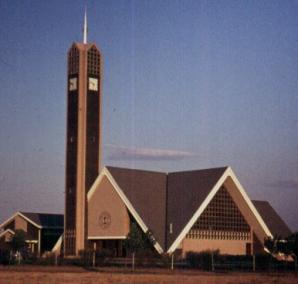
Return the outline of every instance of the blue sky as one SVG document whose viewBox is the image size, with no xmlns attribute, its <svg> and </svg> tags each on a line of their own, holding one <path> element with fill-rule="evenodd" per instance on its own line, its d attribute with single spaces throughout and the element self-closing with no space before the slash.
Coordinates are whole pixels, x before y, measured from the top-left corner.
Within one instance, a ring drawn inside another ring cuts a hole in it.
<svg viewBox="0 0 298 284">
<path fill-rule="evenodd" d="M 251 198 L 268 200 L 294 230 L 298 230 L 297 210 L 298 192 L 298 79 L 298 1 L 114 1 L 87 1 L 89 30 L 89 41 L 96 42 L 104 56 L 103 124 L 104 164 L 164 171 L 173 171 L 214 167 L 230 165 L 233 169 Z M 73 41 L 82 41 L 82 28 L 85 1 L 16 1 L 0 0 L 0 7 L 0 192 L 0 222 L 17 210 L 30 211 L 63 212 L 64 202 L 65 142 L 66 124 L 66 54 Z"/>
</svg>

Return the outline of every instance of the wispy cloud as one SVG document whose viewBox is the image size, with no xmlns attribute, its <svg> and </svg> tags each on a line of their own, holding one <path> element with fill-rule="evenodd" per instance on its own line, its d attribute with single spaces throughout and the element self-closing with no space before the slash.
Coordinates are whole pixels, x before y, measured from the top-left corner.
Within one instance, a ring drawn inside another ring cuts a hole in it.
<svg viewBox="0 0 298 284">
<path fill-rule="evenodd" d="M 282 180 L 276 180 L 271 182 L 267 182 L 265 185 L 268 187 L 281 188 L 279 189 L 286 188 L 297 188 L 298 190 L 298 179 L 286 179 Z"/>
<path fill-rule="evenodd" d="M 106 145 L 109 149 L 110 155 L 109 153 L 108 159 L 113 160 L 155 160 L 162 161 L 181 160 L 192 157 L 197 156 L 197 154 L 192 153 L 185 151 L 171 150 L 148 148 L 131 148 L 123 146 L 119 146 L 111 144 Z"/>
</svg>

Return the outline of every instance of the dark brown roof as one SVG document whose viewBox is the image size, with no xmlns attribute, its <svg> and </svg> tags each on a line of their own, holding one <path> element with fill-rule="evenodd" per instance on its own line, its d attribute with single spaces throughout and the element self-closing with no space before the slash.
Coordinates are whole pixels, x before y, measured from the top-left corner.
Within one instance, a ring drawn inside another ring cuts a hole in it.
<svg viewBox="0 0 298 284">
<path fill-rule="evenodd" d="M 168 174 L 167 211 L 167 247 L 168 249 L 178 236 L 205 199 L 227 168 L 226 166 L 221 168 L 216 168 L 192 171 L 171 173 Z M 172 224 L 172 233 L 169 232 L 171 222 Z"/>
<path fill-rule="evenodd" d="M 123 168 L 107 167 L 108 170 L 111 174 L 132 205 L 146 225 L 152 232 L 157 241 L 164 250 L 165 247 L 165 234 L 166 212 L 166 188 L 167 174 L 163 173 L 140 170 L 128 169 Z"/>
<path fill-rule="evenodd" d="M 273 208 L 270 204 L 270 203 L 266 201 L 262 201 L 252 200 L 253 203 L 259 213 L 273 236 L 284 237 L 290 236 L 291 232 L 291 231 L 287 225 Z"/>
<path fill-rule="evenodd" d="M 152 232 L 158 242 L 164 250 L 168 248 L 188 222 L 227 168 L 228 167 L 201 170 L 182 172 L 169 173 L 169 174 L 164 173 L 122 168 L 108 167 L 107 168 L 117 183 L 131 203 L 146 225 Z M 173 223 L 173 233 L 169 235 L 169 224 Z"/>
<path fill-rule="evenodd" d="M 97 46 L 93 43 L 89 43 L 85 44 L 80 42 L 76 42 L 72 44 L 76 46 L 80 49 L 89 49 L 94 46 L 96 47 Z"/>
<path fill-rule="evenodd" d="M 168 173 L 164 173 L 122 168 L 108 167 L 107 168 L 134 208 L 147 226 L 152 232 L 158 242 L 164 250 L 168 249 L 176 239 L 181 232 L 201 205 L 217 182 L 224 173 L 227 167 L 191 171 Z M 252 201 L 266 224 L 273 235 L 285 237 L 291 233 L 288 227 L 267 201 Z M 172 234 L 169 230 L 172 222 Z"/>
<path fill-rule="evenodd" d="M 63 228 L 64 219 L 64 215 L 60 214 L 53 214 L 43 213 L 23 212 L 19 212 L 22 214 L 32 221 L 36 224 L 44 228 L 50 228 L 48 227 L 55 228 Z"/>
</svg>

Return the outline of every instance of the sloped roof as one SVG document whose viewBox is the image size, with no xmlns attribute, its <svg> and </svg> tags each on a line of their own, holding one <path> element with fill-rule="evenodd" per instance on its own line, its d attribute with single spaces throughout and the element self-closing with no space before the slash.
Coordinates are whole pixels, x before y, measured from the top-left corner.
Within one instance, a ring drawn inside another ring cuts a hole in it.
<svg viewBox="0 0 298 284">
<path fill-rule="evenodd" d="M 167 204 L 167 247 L 168 249 L 175 240 L 200 206 L 227 168 L 228 167 L 217 168 L 200 170 L 181 172 L 168 173 Z M 170 224 L 172 224 L 172 233 L 170 233 Z"/>
<path fill-rule="evenodd" d="M 147 227 L 151 230 L 154 236 L 164 251 L 172 249 L 176 247 L 178 239 L 183 237 L 183 230 L 186 231 L 190 221 L 199 212 L 199 208 L 210 199 L 210 194 L 215 188 L 215 186 L 224 175 L 234 175 L 231 169 L 226 167 L 180 172 L 165 173 L 123 168 L 111 167 L 106 168 Z M 286 236 L 291 232 L 287 226 L 267 201 L 253 201 L 252 209 L 267 234 Z M 245 199 L 250 198 L 244 195 Z M 172 230 L 170 233 L 170 226 Z"/>
<path fill-rule="evenodd" d="M 118 185 L 124 193 L 140 216 L 146 225 L 152 232 L 155 238 L 162 248 L 165 249 L 165 235 L 166 213 L 166 192 L 167 174 L 164 173 L 123 168 L 110 167 L 106 167 L 111 174 Z"/>
<path fill-rule="evenodd" d="M 10 229 L 5 229 L 7 230 L 2 230 L 4 231 L 0 232 L 0 238 L 1 238 L 7 234 L 8 232 L 10 235 L 14 235 L 16 233 Z"/>
<path fill-rule="evenodd" d="M 93 47 L 96 48 L 100 53 L 100 51 L 96 45 L 95 43 L 89 43 L 85 44 L 80 42 L 74 42 L 71 47 L 70 49 L 74 47 L 72 46 L 76 46 L 78 49 L 83 50 L 88 50 Z"/>
<path fill-rule="evenodd" d="M 291 231 L 287 225 L 273 208 L 270 204 L 269 202 L 265 201 L 252 200 L 253 203 L 259 213 L 268 227 L 271 232 L 272 236 L 286 237 L 290 235 Z"/>
<path fill-rule="evenodd" d="M 60 214 L 53 214 L 43 213 L 23 212 L 19 212 L 29 219 L 39 226 L 43 228 L 50 227 L 63 228 L 64 219 L 64 215 Z"/>
</svg>

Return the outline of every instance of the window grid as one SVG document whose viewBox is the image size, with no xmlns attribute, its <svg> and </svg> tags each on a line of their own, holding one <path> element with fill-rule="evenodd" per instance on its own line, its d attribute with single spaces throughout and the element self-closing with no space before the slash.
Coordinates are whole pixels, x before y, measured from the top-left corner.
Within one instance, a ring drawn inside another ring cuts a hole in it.
<svg viewBox="0 0 298 284">
<path fill-rule="evenodd" d="M 97 49 L 93 47 L 88 51 L 88 74 L 93 74 L 91 75 L 99 76 L 100 74 L 100 55 Z"/>
<path fill-rule="evenodd" d="M 66 242 L 65 241 L 66 250 L 71 253 L 75 254 L 75 230 L 67 229 L 69 230 L 66 230 L 65 238 Z"/>
<path fill-rule="evenodd" d="M 206 239 L 217 239 L 240 240 L 248 240 L 251 238 L 250 227 L 247 223 L 228 192 L 225 187 L 221 187 L 215 196 L 199 218 L 193 226 L 185 238 Z"/>
<path fill-rule="evenodd" d="M 68 57 L 68 66 L 69 74 L 77 74 L 79 71 L 79 52 L 77 48 L 75 47 L 73 47 L 70 51 Z"/>
</svg>

